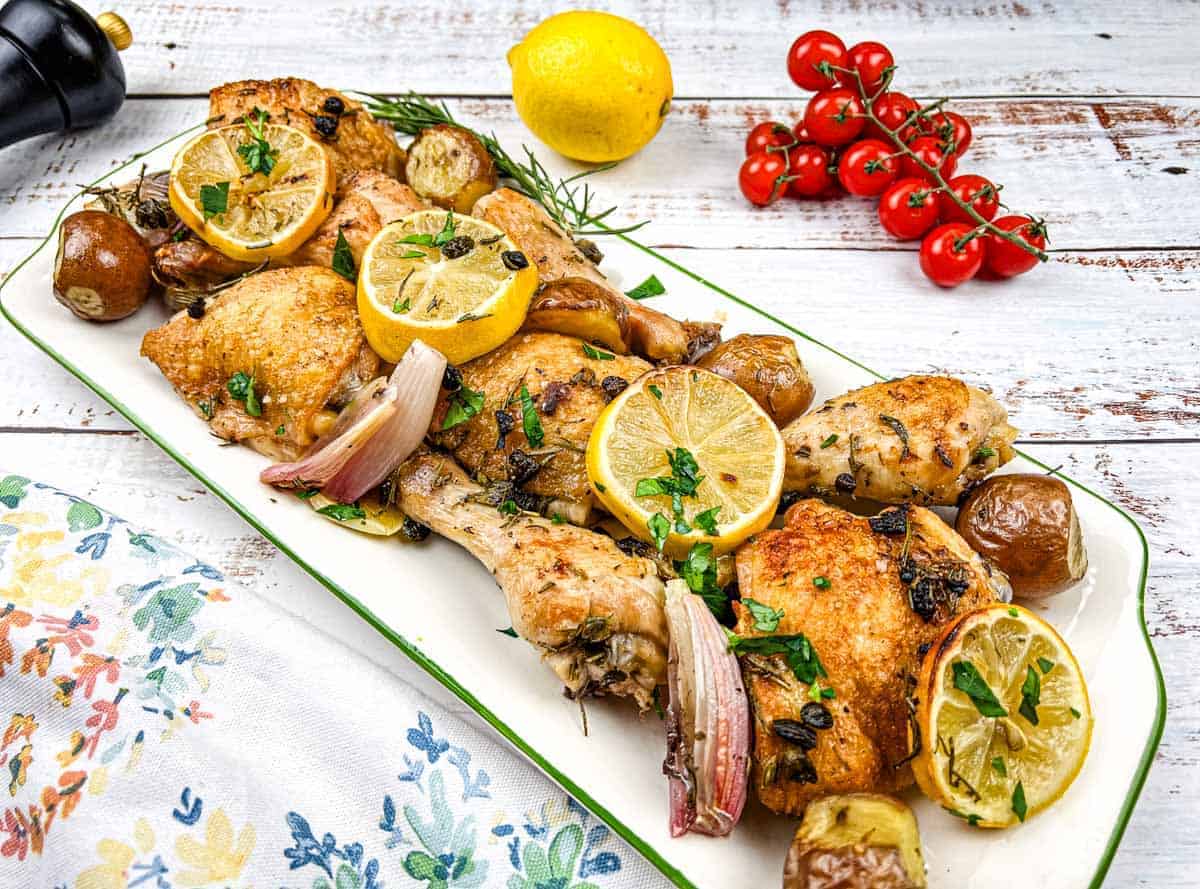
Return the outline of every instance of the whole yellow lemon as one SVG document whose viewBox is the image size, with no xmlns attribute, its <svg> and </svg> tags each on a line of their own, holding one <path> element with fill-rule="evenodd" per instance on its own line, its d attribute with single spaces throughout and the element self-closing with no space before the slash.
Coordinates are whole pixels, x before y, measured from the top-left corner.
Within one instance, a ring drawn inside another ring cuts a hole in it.
<svg viewBox="0 0 1200 889">
<path fill-rule="evenodd" d="M 654 38 L 636 24 L 621 17 L 597 11 L 571 11 L 554 15 L 538 24 L 507 56 L 513 75 L 513 95 L 519 115 L 532 132 L 545 143 L 567 157 L 588 162 L 604 162 L 624 159 L 644 147 L 657 133 L 669 109 L 673 88 L 669 60 Z"/>
</svg>

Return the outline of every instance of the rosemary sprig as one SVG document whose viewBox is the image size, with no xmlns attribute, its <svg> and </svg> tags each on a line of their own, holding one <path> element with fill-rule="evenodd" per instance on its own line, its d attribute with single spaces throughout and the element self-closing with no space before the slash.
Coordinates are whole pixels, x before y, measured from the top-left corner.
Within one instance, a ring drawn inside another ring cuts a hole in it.
<svg viewBox="0 0 1200 889">
<path fill-rule="evenodd" d="M 618 209 L 613 206 L 598 212 L 592 211 L 592 201 L 595 196 L 585 178 L 612 169 L 616 162 L 601 165 L 562 179 L 554 179 L 528 147 L 522 144 L 525 161 L 516 160 L 501 146 L 494 133 L 485 134 L 465 126 L 455 119 L 444 102 L 435 102 L 421 95 L 411 92 L 405 96 L 392 99 L 367 93 L 360 93 L 369 99 L 363 104 L 375 118 L 389 121 L 397 131 L 412 135 L 439 124 L 449 124 L 466 130 L 478 138 L 492 158 L 501 176 L 511 181 L 519 191 L 540 203 L 555 222 L 574 237 L 620 234 L 631 232 L 647 224 L 648 220 L 623 227 L 613 228 L 599 224 Z"/>
</svg>

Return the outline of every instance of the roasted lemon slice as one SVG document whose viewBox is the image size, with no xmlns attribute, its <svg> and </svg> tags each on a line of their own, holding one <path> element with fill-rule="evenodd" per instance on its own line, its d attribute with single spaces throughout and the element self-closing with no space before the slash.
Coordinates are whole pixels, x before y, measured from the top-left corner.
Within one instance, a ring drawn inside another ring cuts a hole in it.
<svg viewBox="0 0 1200 889">
<path fill-rule="evenodd" d="M 446 211 L 432 210 L 416 212 L 383 228 L 372 240 L 363 255 L 358 281 L 358 307 L 365 334 L 372 348 L 387 361 L 398 361 L 415 338 L 420 340 L 443 353 L 451 363 L 460 363 L 490 351 L 512 336 L 523 323 L 537 280 L 536 267 L 501 230 L 482 220 Z"/>
<path fill-rule="evenodd" d="M 332 160 L 317 142 L 299 130 L 260 119 L 202 132 L 183 147 L 174 158 L 170 175 L 169 202 L 179 217 L 205 241 L 227 256 L 250 262 L 291 254 L 312 234 L 332 209 L 336 178 Z"/>
<path fill-rule="evenodd" d="M 912 765 L 921 791 L 953 813 L 980 827 L 1007 827 L 1051 805 L 1062 796 L 1078 774 L 1088 752 L 1093 722 L 1085 680 L 1067 644 L 1051 626 L 1024 608 L 998 603 L 968 613 L 949 625 L 924 659 L 916 694 L 920 750 Z"/>
<path fill-rule="evenodd" d="M 592 488 L 605 507 L 635 534 L 681 560 L 695 543 L 711 543 L 715 554 L 727 553 L 743 540 L 766 527 L 772 519 L 781 492 L 784 470 L 784 445 L 777 427 L 749 394 L 731 382 L 710 372 L 690 367 L 671 367 L 645 373 L 607 406 L 596 421 L 587 447 L 587 465 Z"/>
</svg>

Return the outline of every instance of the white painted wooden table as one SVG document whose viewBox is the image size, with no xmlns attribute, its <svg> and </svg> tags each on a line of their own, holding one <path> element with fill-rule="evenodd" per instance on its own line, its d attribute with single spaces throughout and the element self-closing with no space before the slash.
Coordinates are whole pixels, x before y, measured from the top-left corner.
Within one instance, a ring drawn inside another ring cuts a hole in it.
<svg viewBox="0 0 1200 889">
<path fill-rule="evenodd" d="M 663 131 L 647 150 L 604 176 L 599 186 L 631 218 L 654 220 L 642 237 L 695 270 L 880 371 L 900 374 L 937 368 L 990 387 L 1010 409 L 1028 452 L 1103 493 L 1139 517 L 1152 547 L 1146 614 L 1169 688 L 1168 720 L 1162 746 L 1109 877 L 1109 886 L 1192 887 L 1200 859 L 1200 465 L 1200 87 L 1195 86 L 1195 47 L 1200 44 L 1200 7 L 1193 3 L 970 0 L 828 3 L 651 0 L 591 4 L 635 17 L 661 41 L 672 61 L 678 98 Z M 138 151 L 204 118 L 208 87 L 232 78 L 299 75 L 334 87 L 444 94 L 456 112 L 513 146 L 532 141 L 512 110 L 504 53 L 529 27 L 566 4 L 529 0 L 438 0 L 196 4 L 129 0 L 119 5 L 136 37 L 125 57 L 130 98 L 114 122 L 96 131 L 38 139 L 0 152 L 0 271 L 11 269 L 49 229 L 58 207 L 77 189 Z M 828 27 L 849 39 L 885 40 L 900 62 L 897 87 L 920 97 L 949 95 L 975 125 L 976 140 L 963 166 L 1005 184 L 1008 203 L 1048 218 L 1056 256 L 1050 264 L 1010 284 L 971 283 L 947 294 L 923 281 L 910 247 L 887 240 L 866 202 L 796 203 L 755 211 L 735 191 L 744 134 L 754 121 L 798 118 L 805 100 L 786 77 L 783 58 L 793 36 L 812 27 Z M 0 465 L 63 486 L 153 528 L 433 694 L 468 719 L 475 718 L 87 390 L 8 327 L 0 327 Z"/>
</svg>

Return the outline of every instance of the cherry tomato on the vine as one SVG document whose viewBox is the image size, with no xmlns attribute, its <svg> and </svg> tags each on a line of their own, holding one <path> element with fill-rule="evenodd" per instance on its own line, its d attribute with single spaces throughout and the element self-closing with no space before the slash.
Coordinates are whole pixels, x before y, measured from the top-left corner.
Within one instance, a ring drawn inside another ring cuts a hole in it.
<svg viewBox="0 0 1200 889">
<path fill-rule="evenodd" d="M 774 201 L 782 192 L 786 184 L 784 180 L 787 174 L 787 154 L 782 151 L 762 151 L 751 155 L 744 160 L 739 172 L 739 186 L 744 196 L 752 203 L 759 206 L 764 206 Z"/>
<path fill-rule="evenodd" d="M 843 87 L 825 90 L 817 93 L 810 99 L 804 114 L 804 125 L 813 141 L 824 146 L 835 146 L 847 144 L 859 136 L 865 126 L 864 107 L 856 91 Z"/>
<path fill-rule="evenodd" d="M 793 126 L 792 132 L 796 142 L 801 143 L 810 143 L 812 140 L 804 124 L 803 118 Z"/>
<path fill-rule="evenodd" d="M 899 240 L 910 240 L 919 238 L 937 223 L 938 213 L 937 194 L 933 192 L 929 183 L 917 178 L 904 178 L 895 182 L 883 193 L 878 208 L 878 214 L 882 227 Z"/>
<path fill-rule="evenodd" d="M 770 121 L 757 124 L 751 131 L 746 140 L 745 149 L 746 156 L 772 148 L 780 148 L 792 145 L 795 140 L 791 130 L 781 123 Z"/>
<path fill-rule="evenodd" d="M 924 237 L 919 254 L 919 263 L 924 274 L 937 285 L 948 288 L 957 286 L 973 277 L 979 271 L 984 259 L 984 249 L 982 238 L 978 236 L 964 240 L 973 230 L 971 226 L 958 223 L 950 223 L 937 226 Z"/>
<path fill-rule="evenodd" d="M 838 164 L 838 180 L 846 191 L 853 195 L 861 197 L 872 197 L 881 194 L 896 178 L 899 166 L 891 146 L 878 139 L 863 139 L 852 144 L 844 150 Z"/>
<path fill-rule="evenodd" d="M 932 134 L 936 136 L 949 147 L 954 154 L 960 157 L 965 154 L 973 139 L 972 129 L 968 121 L 960 114 L 950 111 L 932 114 Z"/>
<path fill-rule="evenodd" d="M 788 175 L 791 179 L 788 185 L 788 194 L 797 197 L 816 197 L 822 195 L 829 187 L 834 179 L 829 171 L 830 158 L 826 150 L 814 144 L 801 144 L 789 151 Z"/>
<path fill-rule="evenodd" d="M 894 66 L 894 59 L 889 49 L 881 43 L 874 41 L 863 41 L 850 48 L 847 53 L 848 67 L 858 72 L 863 88 L 868 96 L 872 96 L 881 88 L 888 69 Z M 839 79 L 843 85 L 857 90 L 857 85 L 853 76 L 848 74 L 842 74 Z"/>
<path fill-rule="evenodd" d="M 794 82 L 803 89 L 815 91 L 828 88 L 836 84 L 837 72 L 826 75 L 818 68 L 822 63 L 841 68 L 847 67 L 847 52 L 843 41 L 832 33 L 822 30 L 813 30 L 799 36 L 792 45 L 787 55 L 787 66 L 789 75 Z"/>
<path fill-rule="evenodd" d="M 1038 257 L 994 234 L 988 233 L 986 240 L 986 268 L 992 273 L 1001 277 L 1012 277 L 1028 271 L 1039 263 Z M 1044 250 L 1046 243 L 1046 229 L 1044 223 L 1027 216 L 1010 215 L 994 220 L 993 224 L 1006 231 L 1013 233 L 1026 242 L 1040 250 Z"/>
<path fill-rule="evenodd" d="M 892 130 L 900 128 L 907 119 L 909 114 L 918 110 L 920 106 L 917 102 L 903 93 L 892 91 L 884 93 L 875 100 L 872 106 L 873 112 L 883 125 Z M 878 138 L 890 144 L 891 137 L 872 121 L 867 124 L 863 135 L 872 138 Z M 903 141 L 907 141 L 907 136 L 911 134 L 913 128 L 909 127 L 899 133 Z"/>
<path fill-rule="evenodd" d="M 939 171 L 945 180 L 953 176 L 957 161 L 954 154 L 946 153 L 940 140 L 933 136 L 919 136 L 907 146 L 927 165 Z M 901 176 L 921 178 L 932 183 L 936 180 L 910 158 L 906 156 L 901 159 Z"/>
<path fill-rule="evenodd" d="M 998 211 L 999 205 L 999 191 L 993 183 L 984 177 L 974 174 L 963 174 L 948 180 L 951 192 L 965 203 L 971 205 L 976 212 L 986 220 L 992 220 Z M 956 204 L 945 192 L 939 193 L 940 217 L 942 222 L 960 222 L 973 226 L 978 223 Z"/>
</svg>

